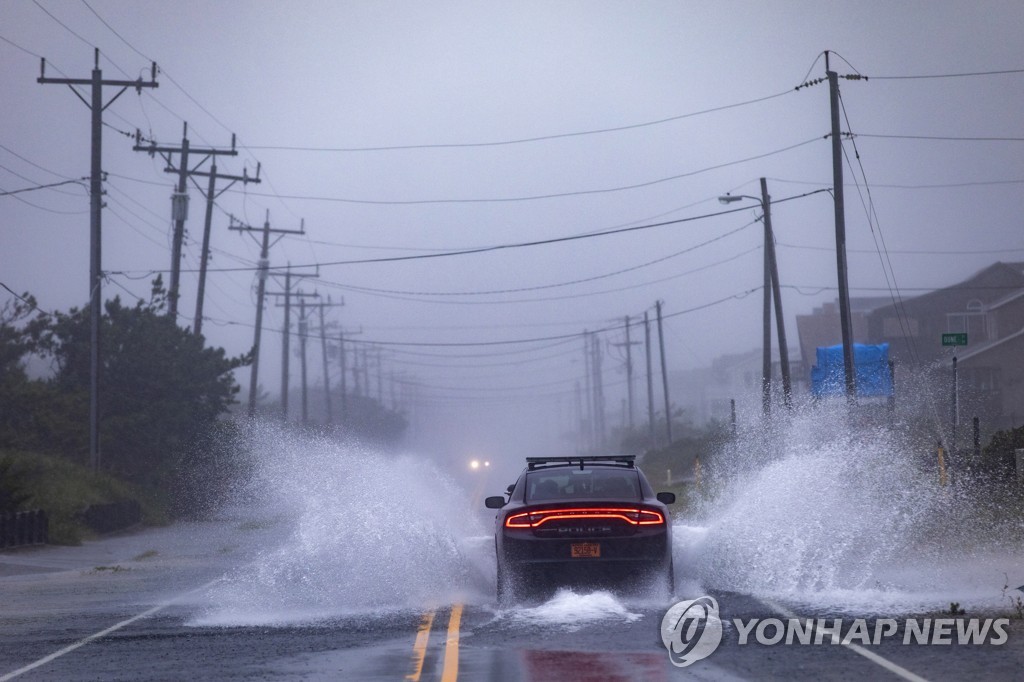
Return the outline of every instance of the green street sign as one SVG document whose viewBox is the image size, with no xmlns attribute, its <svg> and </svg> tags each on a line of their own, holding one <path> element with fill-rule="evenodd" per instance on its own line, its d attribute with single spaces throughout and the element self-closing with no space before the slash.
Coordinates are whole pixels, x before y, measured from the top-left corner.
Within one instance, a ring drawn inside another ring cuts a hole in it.
<svg viewBox="0 0 1024 682">
<path fill-rule="evenodd" d="M 943 333 L 941 337 L 943 346 L 964 346 L 968 345 L 968 337 L 967 333 Z"/>
</svg>

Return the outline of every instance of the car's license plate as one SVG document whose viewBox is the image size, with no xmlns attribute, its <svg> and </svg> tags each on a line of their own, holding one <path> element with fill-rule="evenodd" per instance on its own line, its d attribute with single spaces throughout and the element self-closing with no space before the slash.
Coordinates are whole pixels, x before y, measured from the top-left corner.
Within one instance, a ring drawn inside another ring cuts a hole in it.
<svg viewBox="0 0 1024 682">
<path fill-rule="evenodd" d="M 571 554 L 572 558 L 600 558 L 600 543 L 572 543 L 571 548 Z"/>
</svg>

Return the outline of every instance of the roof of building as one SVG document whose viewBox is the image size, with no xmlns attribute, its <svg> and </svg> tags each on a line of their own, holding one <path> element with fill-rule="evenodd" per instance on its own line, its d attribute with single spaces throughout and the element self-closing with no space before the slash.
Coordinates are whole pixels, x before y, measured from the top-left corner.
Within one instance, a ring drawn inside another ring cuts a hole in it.
<svg viewBox="0 0 1024 682">
<path fill-rule="evenodd" d="M 972 359 L 982 355 L 1008 342 L 1024 337 L 1024 327 L 1022 329 L 1014 333 L 992 341 L 985 343 L 965 352 L 958 354 L 958 361 L 964 361 Z"/>
</svg>

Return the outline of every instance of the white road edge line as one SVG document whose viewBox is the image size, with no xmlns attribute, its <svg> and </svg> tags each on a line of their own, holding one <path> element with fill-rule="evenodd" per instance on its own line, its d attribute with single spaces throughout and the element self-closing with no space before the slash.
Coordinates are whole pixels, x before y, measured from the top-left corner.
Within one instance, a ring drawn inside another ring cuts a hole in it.
<svg viewBox="0 0 1024 682">
<path fill-rule="evenodd" d="M 104 637 L 141 619 L 148 617 L 171 605 L 189 595 L 208 588 L 222 580 L 222 578 L 218 578 L 200 586 L 180 594 L 141 613 L 82 639 L 21 668 L 0 676 L 0 682 L 5 682 L 48 663 L 77 649 L 91 642 Z"/>
<path fill-rule="evenodd" d="M 862 656 L 894 674 L 911 682 L 927 682 L 926 678 L 920 676 L 872 651 L 851 642 L 841 642 L 841 645 Z M 765 599 L 758 599 L 766 606 L 787 618 L 798 618 L 798 616 L 773 601 Z M 0 682 L 4 682 L 1 677 Z"/>
</svg>

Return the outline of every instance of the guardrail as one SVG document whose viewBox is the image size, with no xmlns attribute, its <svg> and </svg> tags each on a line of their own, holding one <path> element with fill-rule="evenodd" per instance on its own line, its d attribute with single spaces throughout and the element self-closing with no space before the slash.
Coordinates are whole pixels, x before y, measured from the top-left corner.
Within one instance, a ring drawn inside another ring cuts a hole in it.
<svg viewBox="0 0 1024 682">
<path fill-rule="evenodd" d="M 8 548 L 32 545 L 47 544 L 49 537 L 49 518 L 44 510 L 32 510 L 0 514 L 0 548 Z"/>
<path fill-rule="evenodd" d="M 88 506 L 78 514 L 79 520 L 93 531 L 100 534 L 113 532 L 127 528 L 141 522 L 142 518 L 142 510 L 138 502 L 134 500 Z"/>
</svg>

